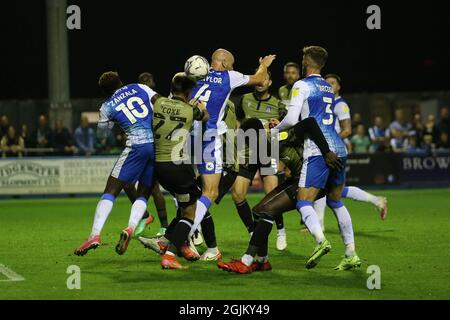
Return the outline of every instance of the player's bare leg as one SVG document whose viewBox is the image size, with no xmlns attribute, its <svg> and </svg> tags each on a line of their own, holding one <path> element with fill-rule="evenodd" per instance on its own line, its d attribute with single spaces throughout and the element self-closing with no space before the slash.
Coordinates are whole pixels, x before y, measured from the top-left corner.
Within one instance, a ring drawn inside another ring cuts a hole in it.
<svg viewBox="0 0 450 320">
<path fill-rule="evenodd" d="M 160 223 L 160 229 L 157 235 L 163 235 L 168 226 L 168 222 L 166 206 L 165 199 L 161 191 L 159 183 L 156 183 L 152 191 L 152 195 L 155 205 Z"/>
<path fill-rule="evenodd" d="M 103 227 L 113 207 L 115 199 L 126 184 L 125 182 L 121 181 L 114 177 L 110 176 L 107 181 L 105 189 L 100 201 L 98 203 L 96 208 L 92 230 L 90 235 L 87 241 L 86 241 L 74 251 L 74 255 L 84 256 L 90 249 L 96 249 L 101 243 L 100 234 Z"/>
</svg>

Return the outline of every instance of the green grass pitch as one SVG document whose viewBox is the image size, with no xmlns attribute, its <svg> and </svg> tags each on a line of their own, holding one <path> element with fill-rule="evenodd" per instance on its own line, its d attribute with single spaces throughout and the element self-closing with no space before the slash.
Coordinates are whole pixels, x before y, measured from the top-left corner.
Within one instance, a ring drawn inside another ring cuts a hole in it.
<svg viewBox="0 0 450 320">
<path fill-rule="evenodd" d="M 271 233 L 269 254 L 274 269 L 270 272 L 242 275 L 230 274 L 218 269 L 213 261 L 189 263 L 179 259 L 191 267 L 187 270 L 162 270 L 159 264 L 160 257 L 133 240 L 125 256 L 118 256 L 114 250 L 120 231 L 127 224 L 130 205 L 124 196 L 118 199 L 103 231 L 101 247 L 83 257 L 77 257 L 71 252 L 89 235 L 97 198 L 0 200 L 0 263 L 24 277 L 24 281 L 13 282 L 0 272 L 0 299 L 446 299 L 450 298 L 450 189 L 430 190 L 380 191 L 375 194 L 385 194 L 389 201 L 388 219 L 383 222 L 371 205 L 346 200 L 354 225 L 357 250 L 363 262 L 361 270 L 338 272 L 333 270 L 343 253 L 343 246 L 333 214 L 327 208 L 326 219 L 326 233 L 334 248 L 315 269 L 306 270 L 304 264 L 314 245 L 311 235 L 299 232 L 299 215 L 295 212 L 284 214 L 289 246 L 284 253 L 275 250 L 275 232 Z M 225 259 L 240 257 L 247 245 L 249 239 L 231 200 L 228 195 L 220 205 L 212 208 L 219 246 Z M 366 283 L 368 276 L 366 272 L 369 265 L 378 265 L 381 270 L 381 290 L 367 290 Z M 75 264 L 81 268 L 81 290 L 67 290 L 67 267 Z M 261 198 L 261 194 L 252 194 L 248 197 L 252 206 Z M 167 197 L 169 217 L 174 215 L 173 201 Z M 156 220 L 147 234 L 155 234 L 160 223 Z M 154 206 L 150 200 L 150 209 L 154 213 Z"/>
</svg>

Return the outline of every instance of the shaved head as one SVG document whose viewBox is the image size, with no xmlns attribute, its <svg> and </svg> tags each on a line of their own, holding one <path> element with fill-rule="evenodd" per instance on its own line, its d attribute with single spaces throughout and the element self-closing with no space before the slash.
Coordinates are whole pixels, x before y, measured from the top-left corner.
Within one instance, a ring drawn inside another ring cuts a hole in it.
<svg viewBox="0 0 450 320">
<path fill-rule="evenodd" d="M 234 57 L 232 53 L 225 49 L 217 49 L 212 55 L 211 61 L 211 65 L 213 69 L 220 71 L 227 70 L 232 70 L 233 68 L 234 61 Z"/>
</svg>

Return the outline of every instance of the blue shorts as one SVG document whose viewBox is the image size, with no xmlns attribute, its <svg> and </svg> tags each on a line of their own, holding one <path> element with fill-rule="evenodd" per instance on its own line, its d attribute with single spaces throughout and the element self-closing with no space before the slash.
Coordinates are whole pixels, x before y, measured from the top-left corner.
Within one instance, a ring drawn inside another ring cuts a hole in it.
<svg viewBox="0 0 450 320">
<path fill-rule="evenodd" d="M 222 136 L 216 135 L 207 140 L 202 142 L 202 158 L 201 162 L 198 166 L 198 170 L 200 174 L 211 174 L 222 173 L 223 169 L 222 162 L 223 164 L 222 157 Z"/>
<path fill-rule="evenodd" d="M 344 184 L 346 175 L 345 171 L 346 163 L 346 157 L 339 158 L 343 166 L 342 170 L 334 170 L 327 166 L 325 159 L 321 156 L 313 156 L 306 159 L 303 164 L 299 182 L 299 187 L 307 188 L 312 187 L 320 189 L 324 189 L 328 186 L 335 186 Z"/>
<path fill-rule="evenodd" d="M 111 176 L 121 181 L 134 184 L 138 181 L 148 187 L 153 186 L 154 168 L 154 147 L 153 143 L 147 143 L 145 144 L 134 145 L 131 147 L 126 147 L 115 164 L 111 172 Z"/>
</svg>

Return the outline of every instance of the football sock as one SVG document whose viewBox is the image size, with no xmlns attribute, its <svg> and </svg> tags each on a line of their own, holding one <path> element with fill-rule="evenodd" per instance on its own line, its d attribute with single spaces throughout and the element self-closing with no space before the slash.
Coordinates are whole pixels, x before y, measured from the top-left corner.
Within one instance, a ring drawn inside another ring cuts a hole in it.
<svg viewBox="0 0 450 320">
<path fill-rule="evenodd" d="M 260 257 L 259 254 L 256 258 L 257 262 L 260 263 L 264 263 L 268 261 L 268 257 L 267 255 L 265 256 Z"/>
<path fill-rule="evenodd" d="M 172 253 L 176 254 L 177 252 L 187 240 L 188 236 L 193 224 L 193 221 L 187 218 L 181 218 L 175 227 L 173 231 L 168 239 L 169 239 L 171 243 L 168 249 L 168 251 L 172 252 Z"/>
<path fill-rule="evenodd" d="M 248 203 L 246 199 L 240 203 L 235 204 L 237 210 L 242 222 L 243 222 L 246 228 L 249 233 L 253 231 L 253 225 L 252 212 Z"/>
<path fill-rule="evenodd" d="M 281 215 L 279 215 L 275 217 L 275 221 L 277 229 L 278 230 L 284 229 L 284 222 L 283 215 L 279 214 Z"/>
<path fill-rule="evenodd" d="M 147 201 L 144 197 L 140 197 L 135 200 L 135 201 L 132 206 L 131 210 L 130 219 L 129 217 L 128 227 L 130 227 L 134 230 L 139 222 L 142 218 L 146 210 L 147 206 Z"/>
<path fill-rule="evenodd" d="M 369 202 L 376 206 L 377 205 L 379 200 L 378 197 L 371 194 L 357 187 L 350 186 L 344 188 L 342 193 L 342 197 L 347 198 L 353 199 L 353 200 L 365 202 Z"/>
<path fill-rule="evenodd" d="M 296 206 L 298 211 L 301 213 L 303 222 L 306 226 L 315 239 L 318 244 L 322 243 L 325 239 L 320 223 L 319 219 L 317 215 L 312 206 L 312 202 L 302 200 L 298 200 Z"/>
<path fill-rule="evenodd" d="M 245 253 L 241 259 L 241 262 L 245 264 L 247 266 L 251 266 L 251 263 L 252 265 L 254 259 L 253 256 L 246 254 Z"/>
<path fill-rule="evenodd" d="M 247 249 L 246 254 L 253 257 L 257 254 L 265 255 L 263 251 L 266 250 L 263 246 L 267 246 L 268 237 L 271 231 L 274 222 L 272 216 L 266 215 L 262 215 L 256 227 L 250 240 L 249 245 Z"/>
<path fill-rule="evenodd" d="M 250 233 L 251 236 L 253 232 L 256 227 L 256 226 L 258 223 L 260 216 L 259 214 L 254 211 L 252 211 L 253 220 L 253 224 L 252 231 Z"/>
<path fill-rule="evenodd" d="M 180 218 L 181 217 L 176 216 L 171 222 L 168 226 L 166 230 L 165 234 L 168 235 L 172 233 L 177 223 L 179 222 Z"/>
<path fill-rule="evenodd" d="M 209 211 L 208 211 L 205 216 L 202 222 L 201 223 L 202 232 L 205 243 L 206 244 L 208 248 L 213 248 L 217 247 L 215 231 L 215 227 L 213 219 Z"/>
<path fill-rule="evenodd" d="M 201 196 L 197 201 L 197 203 L 195 215 L 195 219 L 193 224 L 192 229 L 189 235 L 190 237 L 193 234 L 200 224 L 209 208 L 211 206 L 211 202 L 209 198 L 205 196 Z"/>
<path fill-rule="evenodd" d="M 324 215 L 326 207 L 326 197 L 323 197 L 315 201 L 313 207 L 319 218 L 322 228 L 323 230 L 324 228 Z"/>
<path fill-rule="evenodd" d="M 338 221 L 339 228 L 341 233 L 342 240 L 346 246 L 353 244 L 353 251 L 354 249 L 354 236 L 351 217 L 348 211 L 341 201 L 335 201 L 327 198 L 327 204 L 333 211 Z"/>
<path fill-rule="evenodd" d="M 114 201 L 115 201 L 115 197 L 111 194 L 104 193 L 106 194 L 103 194 L 100 201 L 98 202 L 95 213 L 93 225 L 91 233 L 91 237 L 95 236 L 100 235 L 102 229 L 113 207 Z"/>
</svg>

